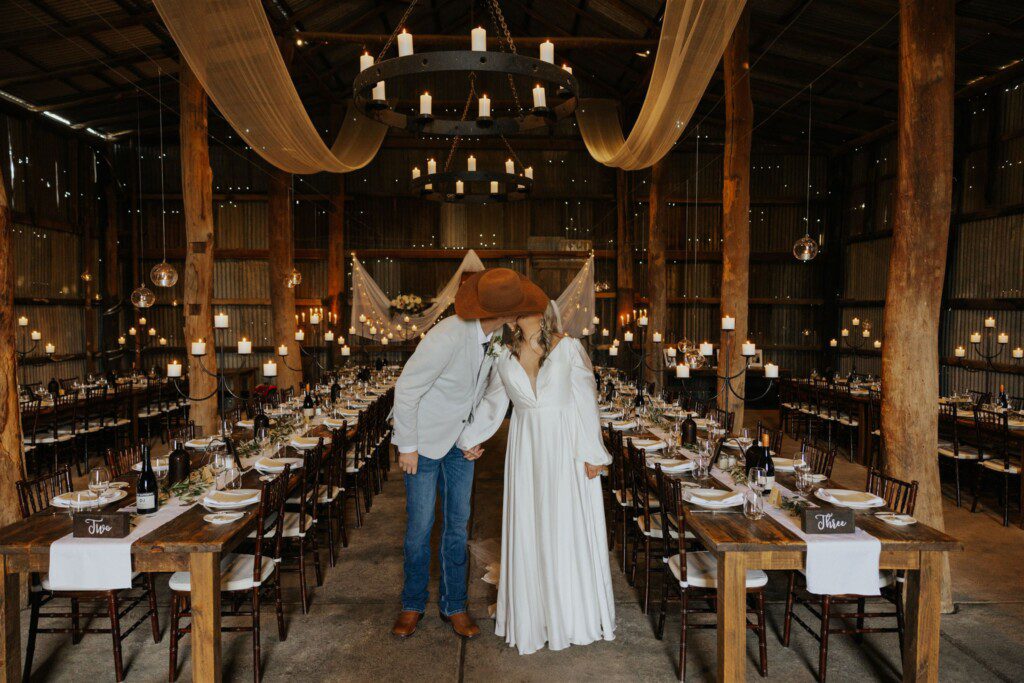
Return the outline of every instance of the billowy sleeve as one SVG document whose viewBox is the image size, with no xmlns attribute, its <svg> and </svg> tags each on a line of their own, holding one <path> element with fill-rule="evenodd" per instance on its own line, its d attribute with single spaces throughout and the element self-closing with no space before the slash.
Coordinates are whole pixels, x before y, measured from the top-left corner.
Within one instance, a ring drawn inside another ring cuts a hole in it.
<svg viewBox="0 0 1024 683">
<path fill-rule="evenodd" d="M 573 338 L 566 338 L 563 343 L 569 343 L 574 347 L 570 352 L 572 393 L 577 421 L 573 456 L 576 460 L 596 465 L 609 465 L 612 460 L 604 444 L 600 420 L 597 388 L 592 365 L 580 341 Z"/>
<path fill-rule="evenodd" d="M 502 422 L 506 414 L 510 400 L 506 390 L 498 367 L 501 361 L 501 357 L 497 357 L 493 362 L 489 371 L 488 383 L 480 403 L 472 410 L 472 421 L 468 423 L 457 441 L 457 446 L 464 451 L 485 442 L 495 434 Z"/>
</svg>

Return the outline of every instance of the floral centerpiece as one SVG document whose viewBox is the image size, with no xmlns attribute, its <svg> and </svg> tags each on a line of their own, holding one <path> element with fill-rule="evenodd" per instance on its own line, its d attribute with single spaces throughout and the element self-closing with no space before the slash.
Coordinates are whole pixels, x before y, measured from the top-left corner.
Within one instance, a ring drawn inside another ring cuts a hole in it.
<svg viewBox="0 0 1024 683">
<path fill-rule="evenodd" d="M 390 301 L 392 311 L 403 314 L 417 314 L 423 311 L 426 307 L 424 300 L 419 295 L 409 294 L 400 294 Z"/>
</svg>

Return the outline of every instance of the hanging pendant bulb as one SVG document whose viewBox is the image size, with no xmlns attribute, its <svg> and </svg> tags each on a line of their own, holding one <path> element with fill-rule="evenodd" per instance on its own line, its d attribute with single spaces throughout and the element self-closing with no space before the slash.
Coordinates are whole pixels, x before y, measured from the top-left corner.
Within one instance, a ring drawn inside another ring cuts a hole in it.
<svg viewBox="0 0 1024 683">
<path fill-rule="evenodd" d="M 148 288 L 143 282 L 131 292 L 130 299 L 132 304 L 136 307 L 142 309 L 151 307 L 156 302 L 156 296 L 153 291 Z"/>
<path fill-rule="evenodd" d="M 169 288 L 174 286 L 178 280 L 178 274 L 175 268 L 164 260 L 160 263 L 155 265 L 151 270 L 150 276 L 153 283 L 159 287 Z"/>
<path fill-rule="evenodd" d="M 819 245 L 811 236 L 805 235 L 796 241 L 793 247 L 793 254 L 796 259 L 803 262 L 807 262 L 813 260 L 819 254 Z"/>
<path fill-rule="evenodd" d="M 793 248 L 793 255 L 798 261 L 808 262 L 816 258 L 820 250 L 819 244 L 810 236 L 809 231 L 811 222 L 810 213 L 811 178 L 811 139 L 812 125 L 811 90 L 813 82 L 808 88 L 808 116 L 807 139 L 806 184 L 805 225 L 805 235 L 795 242 Z"/>
</svg>

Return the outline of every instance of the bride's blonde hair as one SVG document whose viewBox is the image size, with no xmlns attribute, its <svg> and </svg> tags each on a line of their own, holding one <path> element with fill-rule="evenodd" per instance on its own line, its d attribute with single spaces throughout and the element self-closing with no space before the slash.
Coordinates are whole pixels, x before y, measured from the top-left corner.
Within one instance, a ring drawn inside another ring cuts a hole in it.
<svg viewBox="0 0 1024 683">
<path fill-rule="evenodd" d="M 541 348 L 541 354 L 538 364 L 538 368 L 543 365 L 551 351 L 554 341 L 560 337 L 560 322 L 558 312 L 552 301 L 541 318 L 538 342 Z M 523 346 L 527 341 L 517 319 L 516 324 L 511 326 L 510 337 L 508 345 L 512 354 L 518 359 Z"/>
</svg>

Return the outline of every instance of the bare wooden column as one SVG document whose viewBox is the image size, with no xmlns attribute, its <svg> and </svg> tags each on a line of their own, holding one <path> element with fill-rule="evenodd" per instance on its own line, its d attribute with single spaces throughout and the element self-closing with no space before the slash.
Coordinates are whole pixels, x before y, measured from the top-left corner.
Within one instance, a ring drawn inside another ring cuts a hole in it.
<svg viewBox="0 0 1024 683">
<path fill-rule="evenodd" d="M 214 374 L 217 370 L 217 358 L 214 352 L 214 332 L 212 316 L 214 253 L 212 191 L 212 173 L 209 160 L 207 117 L 207 98 L 201 83 L 183 60 L 180 78 L 180 133 L 183 201 L 186 236 L 186 251 L 184 269 L 184 334 L 186 350 L 194 340 L 205 339 L 210 352 L 201 359 L 188 355 L 190 395 L 200 397 L 210 395 L 216 388 L 216 379 L 202 369 Z M 213 434 L 218 428 L 217 395 L 208 400 L 192 403 L 191 417 L 204 434 Z"/>
<path fill-rule="evenodd" d="M 628 193 L 626 171 L 617 168 L 616 173 L 616 302 L 617 319 L 615 323 L 618 327 L 612 327 L 612 333 L 621 339 L 623 331 L 621 321 L 626 314 L 631 315 L 635 304 L 634 293 L 634 262 L 632 249 L 630 224 L 627 218 L 628 204 Z M 619 355 L 619 367 L 625 367 L 626 356 Z"/>
<path fill-rule="evenodd" d="M 298 387 L 302 380 L 302 359 L 298 343 L 294 339 L 296 324 L 295 289 L 286 285 L 294 266 L 294 234 L 291 203 L 289 197 L 290 175 L 276 168 L 271 168 L 268 189 L 269 273 L 269 288 L 271 299 L 273 336 L 275 347 L 284 344 L 288 349 L 288 356 L 278 363 L 278 386 L 283 388 Z M 295 369 L 289 369 L 285 363 Z"/>
<path fill-rule="evenodd" d="M 753 113 L 750 89 L 748 48 L 749 42 L 749 6 L 743 11 L 723 56 L 726 99 L 726 123 L 722 209 L 723 248 L 721 293 L 720 306 L 722 316 L 733 316 L 736 322 L 729 368 L 734 375 L 744 365 L 739 346 L 746 340 L 748 323 L 749 264 L 750 245 L 749 204 L 750 155 Z M 743 428 L 744 404 L 720 385 L 718 402 L 722 408 L 727 404 L 735 413 L 735 429 Z M 732 384 L 742 396 L 745 379 L 744 372 Z M 723 353 L 719 360 L 721 371 L 726 367 L 726 360 Z"/>
<path fill-rule="evenodd" d="M 935 455 L 937 446 L 938 366 L 938 331 L 942 286 L 944 280 L 952 198 L 954 69 L 954 0 L 900 0 L 899 90 L 897 186 L 884 323 L 885 342 L 882 359 L 883 402 L 881 415 L 886 447 L 885 469 L 896 477 L 920 482 L 915 517 L 936 528 L 944 529 L 938 465 Z M 945 580 L 943 592 L 943 605 L 951 607 L 949 580 Z"/>
<path fill-rule="evenodd" d="M 657 331 L 665 335 L 667 326 L 667 290 L 668 284 L 666 264 L 664 219 L 663 213 L 664 205 L 662 186 L 662 174 L 665 160 L 663 159 L 652 165 L 649 198 L 647 257 L 647 286 L 649 306 L 649 324 L 646 335 L 646 342 L 648 358 L 648 367 L 645 372 L 648 382 L 655 382 L 657 390 L 661 390 L 664 377 L 664 372 L 661 351 L 663 343 L 656 344 L 652 342 L 653 333 Z"/>
<path fill-rule="evenodd" d="M 340 336 L 347 336 L 348 323 L 343 317 L 345 305 L 345 270 L 346 266 L 344 225 L 345 221 L 345 200 L 346 196 L 345 175 L 338 173 L 335 177 L 335 190 L 332 195 L 329 210 L 327 272 L 327 300 L 324 305 L 332 317 L 337 316 L 338 320 L 335 331 Z M 333 364 L 336 354 L 337 344 L 332 344 L 327 356 Z"/>
</svg>

